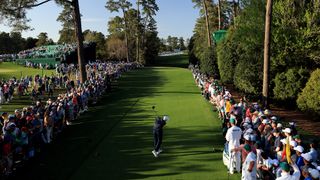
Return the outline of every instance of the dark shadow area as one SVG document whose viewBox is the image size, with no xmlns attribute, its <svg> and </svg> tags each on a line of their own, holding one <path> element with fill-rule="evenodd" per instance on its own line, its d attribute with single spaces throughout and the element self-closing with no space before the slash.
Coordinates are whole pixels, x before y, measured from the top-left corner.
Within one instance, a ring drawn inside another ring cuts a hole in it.
<svg viewBox="0 0 320 180">
<path fill-rule="evenodd" d="M 94 151 L 99 145 L 110 133 L 115 126 L 117 126 L 128 113 L 133 110 L 136 112 L 141 110 L 135 109 L 134 107 L 140 98 L 147 96 L 152 96 L 155 88 L 163 85 L 167 81 L 157 74 L 159 73 L 151 68 L 144 68 L 136 71 L 126 73 L 115 85 L 116 88 L 111 93 L 106 95 L 93 107 L 89 107 L 89 112 L 85 114 L 79 119 L 73 122 L 76 125 L 68 126 L 57 138 L 52 144 L 47 146 L 43 152 L 34 160 L 29 161 L 27 165 L 19 170 L 16 177 L 11 179 L 20 179 L 22 178 L 43 180 L 58 179 L 69 179 L 77 170 L 82 164 Z M 133 88 L 140 87 L 139 90 Z M 94 121 L 94 123 L 89 122 Z"/>
<path fill-rule="evenodd" d="M 50 145 L 34 160 L 20 170 L 15 179 L 60 180 L 72 179 L 81 180 L 109 179 L 113 180 L 124 179 L 140 179 L 172 176 L 197 172 L 212 173 L 212 178 L 222 165 L 221 158 L 221 152 L 212 152 L 212 148 L 220 149 L 223 143 L 223 139 L 220 127 L 197 126 L 196 119 L 194 125 L 174 127 L 167 126 L 164 131 L 163 153 L 156 159 L 151 153 L 153 146 L 152 126 L 155 116 L 151 109 L 152 103 L 144 100 L 149 98 L 169 94 L 199 94 L 199 92 L 174 90 L 168 91 L 160 89 L 169 81 L 157 68 L 146 68 L 127 73 L 115 84 L 113 92 L 104 96 L 95 107 L 89 107 L 89 111 L 71 125 Z M 187 68 L 187 59 L 182 56 L 171 59 L 167 57 L 162 61 L 157 65 Z M 177 119 L 174 120 L 183 122 L 183 119 Z"/>
<path fill-rule="evenodd" d="M 173 67 L 188 68 L 188 55 L 184 54 L 184 55 L 165 56 L 158 56 L 156 60 L 156 64 L 154 65 L 159 66 Z"/>
</svg>

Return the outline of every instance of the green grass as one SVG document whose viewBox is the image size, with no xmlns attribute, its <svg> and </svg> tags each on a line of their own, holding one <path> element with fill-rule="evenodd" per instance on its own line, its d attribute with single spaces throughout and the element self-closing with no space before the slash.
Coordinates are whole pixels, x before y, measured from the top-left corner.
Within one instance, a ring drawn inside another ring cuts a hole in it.
<svg viewBox="0 0 320 180">
<path fill-rule="evenodd" d="M 14 77 L 18 78 L 19 80 L 21 77 L 25 77 L 26 75 L 31 76 L 31 75 L 33 76 L 37 74 L 42 75 L 42 71 L 41 69 L 27 68 L 20 65 L 15 64 L 10 62 L 2 62 L 4 63 L 0 63 L 0 79 L 8 79 Z M 43 70 L 43 75 L 50 75 L 56 71 L 53 70 Z"/>
<path fill-rule="evenodd" d="M 42 165 L 34 164 L 21 173 L 22 177 L 32 179 L 72 179 L 76 180 L 97 179 L 180 179 L 200 180 L 213 179 L 228 179 L 226 167 L 222 164 L 222 152 L 212 152 L 212 148 L 222 149 L 223 139 L 219 121 L 216 114 L 200 94 L 199 90 L 195 85 L 190 70 L 180 67 L 186 67 L 187 61 L 186 56 L 160 58 L 162 67 L 148 67 L 127 73 L 120 79 L 116 90 L 103 98 L 97 106 L 90 108 L 90 112 L 84 115 L 65 131 L 61 136 L 42 156 Z M 151 154 L 153 141 L 152 132 L 153 121 L 155 116 L 151 108 L 154 104 L 159 114 L 168 114 L 171 118 L 164 130 L 164 151 L 157 159 Z M 240 175 L 232 175 L 229 179 L 240 179 Z M 173 67 L 176 62 L 179 67 Z"/>
<path fill-rule="evenodd" d="M 0 63 L 0 80 L 4 79 L 6 80 L 15 77 L 19 79 L 21 78 L 21 74 L 23 78 L 27 75 L 29 76 L 33 76 L 37 74 L 42 75 L 42 70 L 38 69 L 31 68 L 27 68 L 17 64 L 9 62 L 2 62 L 4 63 Z M 23 96 L 20 98 L 16 95 L 14 95 L 14 97 L 13 101 L 7 104 L 0 105 L 0 112 L 6 112 L 13 113 L 15 109 L 22 109 L 23 107 L 31 105 L 32 101 L 31 102 L 30 96 Z M 52 70 L 43 70 L 43 74 L 46 75 L 50 75 L 56 71 Z M 54 93 L 57 95 L 58 91 Z"/>
</svg>

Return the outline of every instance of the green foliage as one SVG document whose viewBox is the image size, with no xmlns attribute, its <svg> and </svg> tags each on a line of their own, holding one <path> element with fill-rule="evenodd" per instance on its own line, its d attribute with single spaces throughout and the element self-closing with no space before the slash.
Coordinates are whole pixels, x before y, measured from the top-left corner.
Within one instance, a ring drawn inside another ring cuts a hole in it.
<svg viewBox="0 0 320 180">
<path fill-rule="evenodd" d="M 221 82 L 225 83 L 229 83 L 233 82 L 233 79 L 235 67 L 238 59 L 238 56 L 235 50 L 237 49 L 236 45 L 233 41 L 234 37 L 234 29 L 230 29 L 228 34 L 226 38 L 219 43 L 217 45 L 217 61 L 220 74 Z"/>
<path fill-rule="evenodd" d="M 213 48 L 206 48 L 204 51 L 204 52 L 200 58 L 200 68 L 202 72 L 207 74 L 211 76 L 216 76 L 218 74 L 218 70 L 216 60 L 215 52 Z"/>
<path fill-rule="evenodd" d="M 59 15 L 57 19 L 57 21 L 61 22 L 62 24 L 62 28 L 59 32 L 60 36 L 58 42 L 59 43 L 74 43 L 76 42 L 75 31 L 75 26 L 73 14 L 73 10 L 71 5 L 67 3 L 65 4 L 63 4 L 63 10 Z"/>
<path fill-rule="evenodd" d="M 297 104 L 300 109 L 304 111 L 316 113 L 316 114 L 320 115 L 320 95 L 319 97 L 320 91 L 320 69 L 316 69 L 311 75 L 305 87 L 299 95 L 297 100 Z"/>
<path fill-rule="evenodd" d="M 28 49 L 32 48 L 36 46 L 35 44 L 38 40 L 30 37 L 26 39 L 24 38 L 22 38 L 21 33 L 17 32 L 5 33 L 7 32 L 1 32 L 0 35 L 0 54 L 4 54 L 17 53 L 22 50 Z"/>
<path fill-rule="evenodd" d="M 236 20 L 238 25 L 232 28 L 229 28 L 227 36 L 218 46 L 217 51 L 217 56 L 220 75 L 223 82 L 233 82 L 236 87 L 245 92 L 256 95 L 260 94 L 262 85 L 262 72 L 263 48 L 264 20 L 265 2 L 261 0 L 247 0 L 242 2 L 243 4 L 243 10 Z"/>
<path fill-rule="evenodd" d="M 262 72 L 261 74 L 262 67 L 262 63 L 256 63 L 258 62 L 243 60 L 242 58 L 237 64 L 235 68 L 234 78 L 234 85 L 241 90 L 247 93 L 251 94 L 256 95 L 260 93 L 262 88 Z"/>
<path fill-rule="evenodd" d="M 182 36 L 181 38 L 180 36 L 179 41 L 179 49 L 182 51 L 186 50 L 185 41 Z"/>
<path fill-rule="evenodd" d="M 299 1 L 299 2 L 281 0 L 274 2 L 272 31 L 272 63 L 271 61 L 273 75 L 280 71 L 284 71 L 288 68 L 301 66 L 309 68 L 313 68 L 314 65 L 319 63 L 320 47 L 319 48 L 320 38 L 320 28 L 319 24 L 320 14 L 319 15 L 320 7 L 319 2 L 311 1 L 307 2 Z"/>
<path fill-rule="evenodd" d="M 92 42 L 96 43 L 96 54 L 97 58 L 101 60 L 106 58 L 105 36 L 100 32 L 93 31 L 87 30 L 83 32 L 84 38 L 84 40 L 88 42 Z"/>
<path fill-rule="evenodd" d="M 194 37 L 192 36 L 189 41 L 188 48 L 189 63 L 194 65 L 199 64 L 199 59 L 195 56 L 194 49 Z"/>
<path fill-rule="evenodd" d="M 47 33 L 43 32 L 41 32 L 38 36 L 38 41 L 36 42 L 36 46 L 38 47 L 43 46 L 50 45 L 54 44 L 53 40 L 48 38 L 48 37 Z"/>
<path fill-rule="evenodd" d="M 141 12 L 137 10 L 132 8 L 132 4 L 128 1 L 124 0 L 108 0 L 106 6 L 107 9 L 112 12 L 116 12 L 121 11 L 123 16 L 117 16 L 111 19 L 108 23 L 108 29 L 110 34 L 107 39 L 107 46 L 109 58 L 117 59 L 121 58 L 128 53 L 129 55 L 129 60 L 133 61 L 134 60 L 138 61 L 144 64 L 149 64 L 154 63 L 155 58 L 158 54 L 160 47 L 160 41 L 156 34 L 158 34 L 155 20 L 153 17 L 159 9 L 157 5 L 155 0 L 143 0 L 139 1 L 138 5 L 142 7 Z M 116 46 L 119 48 L 114 48 Z M 139 51 L 139 58 L 138 56 Z"/>
<path fill-rule="evenodd" d="M 145 48 L 143 52 L 143 58 L 140 58 L 140 63 L 147 64 L 154 64 L 157 56 L 158 56 L 159 51 L 160 41 L 158 37 L 157 36 L 157 32 L 148 32 L 145 37 L 146 37 L 146 41 Z"/>
<path fill-rule="evenodd" d="M 285 72 L 279 73 L 277 74 L 274 80 L 275 86 L 273 90 L 274 94 L 274 98 L 282 100 L 292 99 L 296 99 L 298 95 L 298 93 L 300 93 L 302 89 L 305 85 L 309 77 L 309 73 L 307 69 L 301 68 L 300 69 L 296 68 L 293 68 L 289 69 Z"/>
</svg>

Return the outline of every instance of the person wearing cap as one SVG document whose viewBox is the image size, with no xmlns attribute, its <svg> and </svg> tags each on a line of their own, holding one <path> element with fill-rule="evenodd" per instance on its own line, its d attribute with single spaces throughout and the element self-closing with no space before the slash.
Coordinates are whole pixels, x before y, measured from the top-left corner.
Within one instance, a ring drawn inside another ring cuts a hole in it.
<svg viewBox="0 0 320 180">
<path fill-rule="evenodd" d="M 317 144 L 314 139 L 309 145 L 310 147 L 310 151 L 309 152 L 312 158 L 312 162 L 316 162 L 318 158 L 318 155 L 317 146 L 316 146 Z"/>
<path fill-rule="evenodd" d="M 244 180 L 255 180 L 258 178 L 256 177 L 257 171 L 256 167 L 257 168 L 256 162 L 257 158 L 255 154 L 255 153 L 252 152 L 251 147 L 250 145 L 246 144 L 244 147 L 244 149 L 248 154 L 242 166 L 242 174 L 241 179 Z"/>
<path fill-rule="evenodd" d="M 240 146 L 233 149 L 234 152 L 239 152 L 237 151 L 241 152 L 241 157 L 242 163 L 244 162 L 248 154 L 248 153 L 249 152 L 245 151 L 244 146 L 248 144 L 249 145 L 250 145 L 252 152 L 257 153 L 254 144 L 255 139 L 255 135 L 251 134 L 244 134 L 243 139 L 245 140 L 244 144 L 241 144 Z"/>
<path fill-rule="evenodd" d="M 299 169 L 303 166 L 304 166 L 303 156 L 302 158 L 301 154 L 303 153 L 304 149 L 302 146 L 296 146 L 294 149 L 296 153 L 296 154 L 291 156 L 293 161 L 296 163 L 299 168 Z"/>
<path fill-rule="evenodd" d="M 291 158 L 291 151 L 290 142 L 292 141 L 291 130 L 290 128 L 285 128 L 282 132 L 284 133 L 286 138 L 284 139 L 283 146 L 282 158 L 281 158 L 282 160 L 287 159 L 287 161 L 290 161 L 291 160 L 290 156 Z"/>
<path fill-rule="evenodd" d="M 297 131 L 298 132 L 296 128 L 296 123 L 294 122 L 289 122 L 290 127 L 291 131 L 291 135 L 293 136 L 297 135 Z"/>
<path fill-rule="evenodd" d="M 301 138 L 300 135 L 296 134 L 298 135 L 294 135 L 293 137 L 294 141 L 296 141 L 298 145 L 303 146 L 301 147 L 305 147 L 307 146 L 303 143 Z"/>
<path fill-rule="evenodd" d="M 272 163 L 272 159 L 270 157 L 269 158 L 265 152 L 261 152 L 261 160 L 263 161 L 257 162 L 257 173 L 260 179 L 271 179 L 269 178 L 273 177 L 272 170 L 273 165 Z"/>
<path fill-rule="evenodd" d="M 282 130 L 283 126 L 281 123 L 277 123 L 277 128 L 280 130 Z"/>
<path fill-rule="evenodd" d="M 300 171 L 297 165 L 294 163 L 281 162 L 280 165 L 281 169 L 282 173 L 281 171 L 281 176 L 276 179 L 277 180 L 299 180 L 301 175 Z M 290 165 L 293 169 L 294 171 L 291 175 L 290 172 Z"/>
<path fill-rule="evenodd" d="M 230 122 L 231 126 L 227 131 L 225 138 L 228 143 L 229 151 L 230 162 L 229 163 L 229 171 L 232 175 L 234 172 L 234 168 L 236 168 L 236 172 L 240 172 L 241 161 L 240 156 L 240 152 L 236 151 L 234 151 L 232 150 L 240 146 L 240 141 L 242 133 L 242 130 L 238 127 L 236 126 L 236 122 L 235 118 L 230 118 Z M 237 167 L 234 167 L 234 163 L 235 161 L 235 166 Z"/>
<path fill-rule="evenodd" d="M 308 171 L 302 171 L 302 175 L 304 178 L 304 180 L 319 180 L 319 175 L 320 177 L 319 171 L 316 169 L 309 168 Z"/>
<path fill-rule="evenodd" d="M 300 167 L 301 171 L 305 171 L 307 172 L 309 168 L 316 169 L 316 167 L 311 163 L 312 161 L 312 157 L 310 153 L 305 153 L 301 154 L 301 155 L 303 159 L 304 164 L 305 165 Z"/>
</svg>

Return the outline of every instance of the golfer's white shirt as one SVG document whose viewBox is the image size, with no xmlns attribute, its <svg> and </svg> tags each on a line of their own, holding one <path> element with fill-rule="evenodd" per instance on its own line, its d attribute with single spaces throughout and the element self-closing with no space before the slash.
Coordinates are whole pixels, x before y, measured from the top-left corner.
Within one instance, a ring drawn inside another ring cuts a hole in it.
<svg viewBox="0 0 320 180">
<path fill-rule="evenodd" d="M 238 127 L 236 126 L 232 126 L 234 127 L 229 128 L 226 134 L 226 137 L 225 137 L 229 144 L 229 151 L 230 151 L 236 147 L 239 147 L 240 145 L 240 139 L 242 134 L 242 130 Z"/>
</svg>

